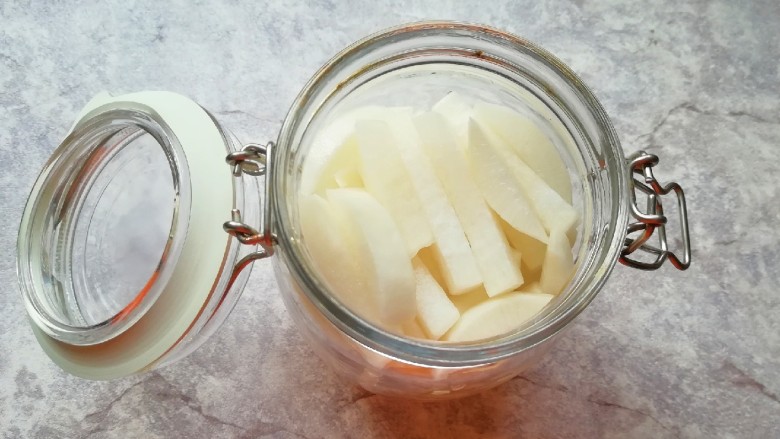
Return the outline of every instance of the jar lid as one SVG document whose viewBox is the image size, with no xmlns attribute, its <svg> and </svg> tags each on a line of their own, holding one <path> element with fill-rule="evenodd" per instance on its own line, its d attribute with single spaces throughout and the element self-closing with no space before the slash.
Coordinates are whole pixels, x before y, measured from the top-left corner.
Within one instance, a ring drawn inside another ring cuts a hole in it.
<svg viewBox="0 0 780 439">
<path fill-rule="evenodd" d="M 103 93 L 92 100 L 82 112 L 69 134 L 45 165 L 32 190 L 23 215 L 18 242 L 18 271 L 25 303 L 36 337 L 47 354 L 66 371 L 86 378 L 107 379 L 136 373 L 153 366 L 188 334 L 218 288 L 220 276 L 233 268 L 227 262 L 231 249 L 231 237 L 222 230 L 222 224 L 233 207 L 236 193 L 234 178 L 224 159 L 231 145 L 219 126 L 203 108 L 185 97 L 169 92 L 143 92 L 114 97 Z"/>
</svg>

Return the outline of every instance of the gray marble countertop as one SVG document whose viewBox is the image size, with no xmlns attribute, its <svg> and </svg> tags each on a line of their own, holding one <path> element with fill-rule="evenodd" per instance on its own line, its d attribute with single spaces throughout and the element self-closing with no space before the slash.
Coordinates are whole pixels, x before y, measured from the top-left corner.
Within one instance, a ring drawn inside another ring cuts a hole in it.
<svg viewBox="0 0 780 439">
<path fill-rule="evenodd" d="M 0 430 L 2 438 L 322 437 L 385 438 L 447 437 L 612 438 L 780 438 L 780 171 L 777 154 L 780 137 L 780 7 L 776 1 L 536 1 L 454 2 L 391 1 L 381 9 L 368 2 L 318 0 L 310 2 L 176 2 L 4 2 L 0 7 L 0 215 L 5 225 L 0 230 Z M 15 246 L 17 227 L 28 191 L 39 169 L 86 100 L 98 91 L 172 90 L 194 98 L 243 139 L 274 139 L 289 104 L 309 76 L 340 48 L 367 34 L 398 23 L 435 18 L 487 23 L 534 40 L 564 60 L 591 86 L 611 116 L 627 152 L 642 149 L 661 155 L 660 179 L 681 181 L 688 193 L 694 263 L 687 273 L 667 268 L 646 274 L 619 265 L 600 294 L 538 367 L 492 391 L 462 400 L 433 404 L 410 403 L 367 394 L 340 381 L 312 352 L 297 333 L 282 304 L 268 263 L 257 264 L 248 288 L 227 323 L 204 347 L 177 364 L 143 375 L 110 382 L 91 382 L 66 375 L 51 363 L 34 341 L 16 285 Z"/>
</svg>

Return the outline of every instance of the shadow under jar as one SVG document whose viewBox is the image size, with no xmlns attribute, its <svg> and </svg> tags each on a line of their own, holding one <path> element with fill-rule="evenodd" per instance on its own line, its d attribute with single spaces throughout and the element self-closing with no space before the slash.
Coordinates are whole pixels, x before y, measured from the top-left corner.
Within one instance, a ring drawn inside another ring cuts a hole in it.
<svg viewBox="0 0 780 439">
<path fill-rule="evenodd" d="M 421 399 L 449 398 L 471 394 L 505 382 L 539 360 L 566 326 L 594 299 L 618 260 L 638 268 L 653 269 L 668 260 L 683 270 L 691 262 L 683 191 L 675 184 L 660 186 L 651 174 L 658 158 L 639 152 L 626 161 L 611 123 L 594 96 L 568 68 L 543 49 L 517 37 L 485 27 L 447 22 L 430 22 L 400 26 L 369 37 L 345 49 L 318 71 L 295 100 L 275 143 L 242 145 L 205 110 L 185 97 L 165 92 L 145 92 L 115 97 L 100 95 L 88 104 L 73 129 L 44 168 L 33 189 L 23 217 L 18 244 L 18 264 L 21 287 L 36 336 L 47 354 L 66 371 L 86 378 L 107 379 L 138 373 L 180 359 L 202 344 L 223 322 L 245 287 L 251 262 L 271 256 L 282 298 L 295 323 L 320 356 L 338 372 L 372 392 Z M 530 116 L 553 142 L 570 173 L 574 206 L 581 217 L 574 249 L 575 273 L 566 288 L 538 315 L 509 334 L 471 343 L 448 343 L 407 338 L 384 331 L 345 308 L 314 269 L 300 228 L 297 208 L 305 161 L 319 152 L 317 135 L 340 115 L 365 105 L 428 107 L 452 90 L 467 99 L 498 103 Z M 676 193 L 685 255 L 680 259 L 667 249 L 661 194 Z M 647 204 L 637 208 L 637 194 L 647 194 Z M 649 245 L 651 235 L 659 244 Z"/>
</svg>

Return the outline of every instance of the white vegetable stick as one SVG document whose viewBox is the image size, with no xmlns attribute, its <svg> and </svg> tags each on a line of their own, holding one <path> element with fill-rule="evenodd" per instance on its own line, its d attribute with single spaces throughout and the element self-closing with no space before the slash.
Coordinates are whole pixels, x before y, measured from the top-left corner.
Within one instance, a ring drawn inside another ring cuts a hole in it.
<svg viewBox="0 0 780 439">
<path fill-rule="evenodd" d="M 371 105 L 340 112 L 330 119 L 326 121 L 322 128 L 316 132 L 306 153 L 306 159 L 303 164 L 299 192 L 303 194 L 316 193 L 323 195 L 326 189 L 338 187 L 333 183 L 333 176 L 337 171 L 357 158 L 356 151 L 348 138 L 354 134 L 356 121 L 361 120 L 382 119 L 387 113 L 403 113 L 412 114 L 412 109 L 408 107 L 388 107 Z"/>
<path fill-rule="evenodd" d="M 447 122 L 455 136 L 456 143 L 459 151 L 463 152 L 467 148 L 468 142 L 468 121 L 472 113 L 472 107 L 465 101 L 463 97 L 456 92 L 452 91 L 432 106 L 432 111 L 437 113 L 443 116 Z"/>
<path fill-rule="evenodd" d="M 571 180 L 567 169 L 558 151 L 553 143 L 533 120 L 507 107 L 483 102 L 475 104 L 472 117 L 483 126 L 491 130 L 506 143 L 511 146 L 512 150 L 549 186 L 559 194 L 567 203 L 571 203 Z"/>
<path fill-rule="evenodd" d="M 362 271 L 368 273 L 368 292 L 376 297 L 380 316 L 387 325 L 399 325 L 415 317 L 415 276 L 401 235 L 387 210 L 366 191 L 358 189 L 333 189 L 327 191 L 327 197 L 337 215 L 355 234 Z M 331 260 L 329 263 L 340 264 L 340 260 Z"/>
<path fill-rule="evenodd" d="M 416 257 L 412 262 L 415 274 L 416 286 L 417 320 L 421 325 L 428 337 L 432 339 L 438 339 L 461 317 L 458 310 L 429 272 L 425 265 Z"/>
<path fill-rule="evenodd" d="M 380 121 L 361 121 L 356 123 L 356 134 L 361 164 L 361 174 L 367 191 L 373 195 L 389 212 L 404 238 L 409 258 L 413 257 L 421 248 L 431 245 L 435 239 L 430 224 L 425 214 L 418 192 L 412 182 L 399 150 L 395 145 L 394 137 L 387 123 Z"/>
<path fill-rule="evenodd" d="M 360 266 L 361 258 L 354 235 L 336 215 L 328 201 L 315 193 L 299 197 L 300 225 L 304 242 L 317 273 L 321 275 L 331 291 L 348 308 L 368 321 L 382 326 L 377 301 L 369 292 L 369 281 L 367 277 L 367 271 Z"/>
<path fill-rule="evenodd" d="M 506 222 L 499 219 L 503 230 L 507 239 L 513 248 L 519 251 L 522 256 L 521 262 L 531 271 L 536 271 L 541 269 L 544 259 L 547 246 L 546 244 L 518 231 Z"/>
<path fill-rule="evenodd" d="M 506 334 L 520 326 L 535 315 L 547 305 L 553 296 L 548 294 L 528 293 L 508 293 L 490 299 L 475 306 L 464 312 L 459 320 L 445 336 L 445 340 L 456 342 L 474 341 Z"/>
<path fill-rule="evenodd" d="M 460 294 L 482 284 L 482 277 L 468 241 L 458 218 L 440 182 L 436 176 L 430 161 L 422 149 L 421 142 L 411 118 L 407 115 L 393 114 L 387 119 L 395 139 L 395 143 L 400 153 L 412 183 L 418 195 L 434 236 L 434 248 L 449 294 Z"/>
<path fill-rule="evenodd" d="M 507 144 L 498 138 L 482 130 L 481 125 L 479 131 L 484 133 L 490 147 L 509 168 L 525 194 L 548 234 L 554 229 L 560 229 L 567 232 L 578 224 L 579 216 L 575 209 L 550 187 L 530 168 L 515 154 L 511 150 Z M 547 242 L 534 234 L 526 232 L 513 224 L 508 219 L 504 218 L 518 230 L 541 241 Z M 472 126 L 479 126 L 475 122 Z"/>
<path fill-rule="evenodd" d="M 517 180 L 512 169 L 507 163 L 504 156 L 488 137 L 482 128 L 473 121 L 469 123 L 469 145 L 467 152 L 475 182 L 480 189 L 484 198 L 494 211 L 514 228 L 545 243 L 547 239 L 545 231 L 523 188 Z"/>
<path fill-rule="evenodd" d="M 551 232 L 540 280 L 541 287 L 543 291 L 549 294 L 556 294 L 560 293 L 569 281 L 574 271 L 574 263 L 571 248 L 566 233 L 559 229 L 555 229 Z"/>
<path fill-rule="evenodd" d="M 511 251 L 504 234 L 484 199 L 472 177 L 466 159 L 455 149 L 455 141 L 443 118 L 435 113 L 429 112 L 415 117 L 414 121 L 424 149 L 433 164 L 436 175 L 441 182 L 464 230 L 481 273 L 485 289 L 490 297 L 518 288 L 524 282 L 518 264 L 513 263 Z"/>
</svg>

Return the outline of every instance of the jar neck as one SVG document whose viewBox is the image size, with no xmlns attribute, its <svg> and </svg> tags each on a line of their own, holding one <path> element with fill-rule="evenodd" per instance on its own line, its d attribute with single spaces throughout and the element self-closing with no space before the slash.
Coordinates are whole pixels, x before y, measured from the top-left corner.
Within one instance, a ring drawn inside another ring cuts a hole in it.
<svg viewBox="0 0 780 439">
<path fill-rule="evenodd" d="M 628 220 L 627 197 L 627 178 L 622 151 L 612 125 L 595 97 L 573 72 L 549 53 L 532 43 L 490 28 L 454 23 L 430 22 L 398 27 L 367 38 L 342 51 L 318 72 L 298 96 L 283 125 L 273 157 L 276 173 L 271 184 L 272 227 L 278 239 L 279 253 L 294 279 L 311 301 L 336 327 L 365 346 L 403 361 L 433 366 L 452 367 L 490 363 L 526 350 L 555 335 L 585 308 L 595 296 L 616 263 Z M 449 344 L 408 339 L 383 331 L 348 310 L 333 295 L 308 261 L 298 226 L 297 207 L 299 171 L 308 152 L 308 137 L 347 95 L 360 92 L 365 84 L 400 71 L 425 64 L 456 68 L 470 67 L 499 81 L 509 81 L 517 94 L 524 93 L 538 100 L 558 121 L 572 138 L 569 153 L 574 182 L 581 194 L 580 208 L 583 220 L 579 238 L 576 273 L 569 285 L 542 314 L 510 335 L 468 344 Z"/>
</svg>

